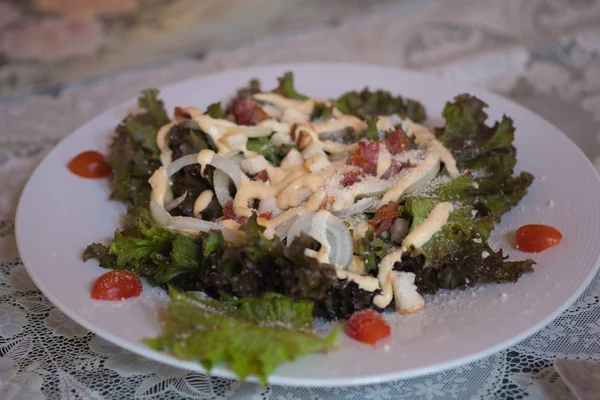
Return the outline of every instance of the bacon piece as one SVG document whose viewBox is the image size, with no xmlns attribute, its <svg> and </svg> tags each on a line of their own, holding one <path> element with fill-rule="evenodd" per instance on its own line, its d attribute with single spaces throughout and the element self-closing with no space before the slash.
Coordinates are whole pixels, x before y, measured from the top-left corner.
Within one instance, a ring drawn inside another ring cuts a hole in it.
<svg viewBox="0 0 600 400">
<path fill-rule="evenodd" d="M 376 175 L 377 169 L 377 165 L 379 149 L 379 142 L 371 141 L 358 141 L 359 149 L 350 157 L 350 164 L 360 167 L 365 174 L 370 175 Z"/>
<path fill-rule="evenodd" d="M 375 234 L 378 235 L 388 230 L 392 225 L 394 221 L 398 216 L 399 202 L 390 202 L 378 208 L 372 220 L 369 220 L 368 223 L 375 228 Z"/>
<path fill-rule="evenodd" d="M 377 227 L 376 227 L 374 231 L 375 235 L 380 235 L 384 232 L 390 229 L 394 222 L 396 218 L 390 218 L 392 219 L 388 219 L 381 221 Z"/>
<path fill-rule="evenodd" d="M 360 181 L 360 174 L 359 170 L 355 170 L 344 173 L 343 178 L 341 181 L 342 186 L 347 187 L 351 186 L 355 183 L 359 181 Z"/>
<path fill-rule="evenodd" d="M 223 208 L 223 218 L 224 220 L 231 219 L 240 224 L 246 222 L 247 218 L 248 217 L 240 217 L 235 214 L 233 207 L 233 201 L 229 201 Z"/>
<path fill-rule="evenodd" d="M 241 100 L 234 104 L 234 113 L 237 118 L 238 124 L 242 125 L 251 126 L 255 125 L 264 120 L 268 119 L 268 115 L 266 113 L 250 96 Z"/>
<path fill-rule="evenodd" d="M 175 106 L 174 113 L 175 117 L 189 119 L 191 119 L 191 115 L 182 108 L 177 106 L 176 108 Z"/>
<path fill-rule="evenodd" d="M 269 220 L 272 218 L 272 212 L 265 212 L 267 213 L 263 213 L 259 214 L 259 218 L 263 218 Z"/>
<path fill-rule="evenodd" d="M 254 178 L 255 180 L 265 182 L 269 180 L 269 176 L 267 170 L 263 170 L 254 176 Z"/>
<path fill-rule="evenodd" d="M 409 142 L 408 137 L 402 129 L 398 128 L 388 133 L 385 142 L 387 147 L 391 154 L 395 155 L 400 153 L 404 151 L 408 148 Z"/>
<path fill-rule="evenodd" d="M 386 180 L 394 176 L 399 173 L 402 169 L 407 168 L 411 168 L 415 166 L 409 161 L 398 162 L 394 160 L 393 159 L 391 165 L 386 172 L 380 178 Z"/>
</svg>

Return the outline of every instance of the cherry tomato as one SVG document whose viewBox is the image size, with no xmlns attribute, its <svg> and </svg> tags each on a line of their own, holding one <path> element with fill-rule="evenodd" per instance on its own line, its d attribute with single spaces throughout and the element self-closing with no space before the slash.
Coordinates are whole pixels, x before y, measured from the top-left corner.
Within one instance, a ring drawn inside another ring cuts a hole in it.
<svg viewBox="0 0 600 400">
<path fill-rule="evenodd" d="M 374 344 L 378 341 L 391 335 L 391 328 L 383 318 L 376 310 L 367 309 L 356 312 L 352 315 L 348 321 L 346 331 L 347 334 L 352 338 L 363 343 Z"/>
<path fill-rule="evenodd" d="M 101 178 L 109 176 L 111 173 L 111 167 L 104 161 L 104 157 L 102 154 L 95 151 L 86 151 L 73 158 L 67 165 L 69 170 L 76 175 L 86 178 Z"/>
<path fill-rule="evenodd" d="M 550 247 L 558 245 L 562 238 L 562 234 L 555 228 L 551 226 L 538 224 L 531 224 L 520 227 L 517 231 L 516 240 L 517 246 L 516 244 L 517 249 L 526 252 L 540 252 Z"/>
<path fill-rule="evenodd" d="M 116 270 L 104 274 L 97 279 L 92 288 L 92 298 L 98 300 L 120 300 L 139 296 L 142 291 L 142 285 L 140 280 L 137 275 L 132 272 L 123 270 Z"/>
</svg>

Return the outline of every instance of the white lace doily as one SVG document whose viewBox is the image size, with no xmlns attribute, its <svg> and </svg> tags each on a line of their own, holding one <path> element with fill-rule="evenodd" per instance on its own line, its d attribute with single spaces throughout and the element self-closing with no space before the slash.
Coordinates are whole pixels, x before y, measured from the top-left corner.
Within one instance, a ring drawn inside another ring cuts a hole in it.
<svg viewBox="0 0 600 400">
<path fill-rule="evenodd" d="M 598 277 L 572 307 L 543 330 L 515 346 L 471 364 L 445 372 L 392 383 L 343 389 L 308 389 L 272 386 L 267 388 L 231 380 L 207 377 L 148 361 L 101 340 L 64 316 L 35 288 L 19 260 L 14 241 L 14 212 L 21 189 L 35 166 L 56 143 L 85 120 L 146 88 L 225 68 L 288 61 L 357 61 L 401 66 L 429 71 L 463 83 L 484 86 L 510 97 L 550 120 L 573 139 L 600 169 L 600 1 L 518 0 L 487 2 L 459 0 L 424 7 L 403 15 L 388 13 L 348 21 L 315 31 L 263 41 L 248 47 L 213 53 L 202 60 L 183 60 L 167 66 L 122 74 L 48 93 L 0 103 L 0 180 L 2 187 L 0 194 L 0 399 L 25 400 L 50 399 L 228 399 L 460 399 L 573 399 L 570 393 L 551 365 L 556 357 L 600 360 L 600 281 Z"/>
</svg>

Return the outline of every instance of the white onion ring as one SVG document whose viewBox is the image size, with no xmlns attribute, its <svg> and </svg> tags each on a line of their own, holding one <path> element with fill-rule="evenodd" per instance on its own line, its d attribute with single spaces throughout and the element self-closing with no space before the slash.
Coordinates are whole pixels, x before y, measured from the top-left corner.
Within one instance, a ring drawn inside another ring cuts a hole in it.
<svg viewBox="0 0 600 400">
<path fill-rule="evenodd" d="M 228 202 L 233 200 L 233 198 L 229 192 L 229 186 L 232 179 L 228 174 L 221 169 L 217 168 L 213 175 L 213 181 L 214 191 L 218 201 L 223 208 Z M 244 159 L 243 155 L 237 152 L 234 152 L 226 155 L 226 160 L 232 164 L 229 168 L 233 171 L 235 165 L 239 170 L 240 162 Z M 238 186 L 236 184 L 236 189 Z M 241 175 L 241 168 L 240 173 Z"/>
<path fill-rule="evenodd" d="M 209 164 L 216 168 L 221 170 L 231 178 L 237 188 L 241 183 L 243 173 L 238 165 L 232 160 L 222 156 L 215 154 Z"/>
<path fill-rule="evenodd" d="M 335 216 L 336 215 L 340 217 L 345 217 L 364 212 L 378 204 L 379 200 L 377 197 L 368 197 L 360 199 L 351 205 L 339 211 L 335 212 Z"/>
<path fill-rule="evenodd" d="M 233 199 L 229 193 L 229 180 L 233 181 L 236 188 L 240 186 L 243 173 L 239 166 L 239 158 L 237 154 L 229 158 L 214 154 L 212 160 L 207 164 L 211 165 L 217 169 L 213 177 L 213 184 L 216 197 L 222 207 Z M 169 177 L 176 173 L 186 166 L 197 164 L 197 154 L 190 154 L 177 159 L 167 166 L 166 172 Z"/>
<path fill-rule="evenodd" d="M 281 239 L 286 238 L 290 229 L 300 216 L 299 215 L 295 215 L 288 219 L 283 222 L 276 227 L 274 229 L 274 234 Z"/>
<path fill-rule="evenodd" d="M 179 158 L 168 165 L 166 169 L 166 172 L 169 178 L 170 177 L 181 170 L 183 168 L 187 166 L 192 165 L 197 163 L 197 154 L 191 154 Z"/>
<path fill-rule="evenodd" d="M 357 197 L 360 198 L 379 196 L 383 194 L 389 190 L 389 189 L 397 183 L 393 180 L 379 180 L 375 182 L 370 181 L 368 182 L 359 182 L 354 185 L 360 185 L 361 190 Z"/>
<path fill-rule="evenodd" d="M 241 183 L 242 175 L 243 173 L 237 164 L 232 160 L 222 156 L 214 154 L 212 160 L 208 164 L 216 168 L 221 170 L 231 178 L 236 186 L 237 188 Z M 191 154 L 179 158 L 167 166 L 166 172 L 169 177 L 176 173 L 186 166 L 192 165 L 197 163 L 197 154 Z"/>
<path fill-rule="evenodd" d="M 326 222 L 325 236 L 330 248 L 329 259 L 329 263 L 334 266 L 342 269 L 346 269 L 350 263 L 352 259 L 354 248 L 351 233 L 342 220 L 329 213 Z M 316 236 L 313 221 L 318 213 L 309 213 L 299 217 L 289 230 L 287 242 L 289 246 L 296 237 L 303 233 L 307 234 L 312 237 Z"/>
<path fill-rule="evenodd" d="M 181 230 L 196 230 L 200 232 L 208 232 L 212 230 L 220 230 L 226 240 L 235 244 L 243 244 L 244 240 L 244 235 L 238 231 L 225 227 L 214 222 L 207 221 L 196 218 L 188 217 L 171 217 L 170 222 L 170 227 Z"/>
<path fill-rule="evenodd" d="M 229 184 L 231 180 L 227 174 L 218 168 L 214 173 L 213 177 L 213 181 L 214 191 L 218 201 L 223 208 L 228 202 L 233 200 L 233 199 L 229 192 Z"/>
<path fill-rule="evenodd" d="M 244 240 L 244 235 L 241 233 L 213 222 L 203 220 L 191 217 L 173 217 L 168 213 L 164 207 L 159 204 L 153 199 L 150 200 L 150 210 L 155 222 L 161 226 L 169 229 L 186 230 L 193 230 L 201 232 L 208 232 L 212 230 L 218 230 L 222 232 L 223 236 L 226 240 L 235 244 L 243 244 Z"/>
<path fill-rule="evenodd" d="M 182 230 L 193 230 L 201 232 L 208 232 L 212 230 L 218 230 L 222 232 L 225 239 L 235 244 L 243 244 L 244 240 L 244 235 L 237 231 L 228 228 L 213 222 L 203 220 L 191 217 L 172 217 L 167 210 L 165 205 L 157 203 L 152 193 L 150 201 L 150 212 L 155 222 L 159 225 L 166 228 Z M 167 166 L 166 171 L 167 179 L 186 166 L 197 163 L 197 153 L 179 158 Z M 238 182 L 241 182 L 241 170 L 232 161 L 220 156 L 215 155 L 210 164 L 218 168 L 222 167 L 227 169 L 236 177 L 235 169 L 237 169 L 237 173 Z M 215 159 L 217 165 L 212 164 Z"/>
<path fill-rule="evenodd" d="M 164 207 L 167 211 L 169 211 L 177 207 L 184 201 L 187 196 L 188 192 L 186 190 L 182 195 L 166 203 Z"/>
</svg>

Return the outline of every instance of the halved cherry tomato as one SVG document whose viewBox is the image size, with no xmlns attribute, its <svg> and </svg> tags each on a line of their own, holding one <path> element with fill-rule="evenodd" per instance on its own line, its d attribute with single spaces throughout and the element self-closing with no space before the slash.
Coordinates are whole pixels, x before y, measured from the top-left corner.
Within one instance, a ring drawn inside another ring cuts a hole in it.
<svg viewBox="0 0 600 400">
<path fill-rule="evenodd" d="M 531 224 L 520 227 L 517 231 L 516 240 L 516 248 L 525 252 L 540 252 L 550 247 L 558 245 L 562 239 L 562 234 L 555 228 L 551 226 L 539 224 Z"/>
<path fill-rule="evenodd" d="M 356 312 L 352 315 L 348 321 L 346 331 L 347 334 L 352 338 L 363 343 L 374 344 L 378 341 L 391 335 L 391 328 L 383 318 L 376 310 L 367 309 Z"/>
<path fill-rule="evenodd" d="M 99 277 L 94 284 L 92 288 L 92 298 L 98 300 L 120 300 L 139 296 L 142 291 L 142 285 L 140 280 L 137 275 L 132 272 L 123 270 L 116 270 L 107 273 Z"/>
<path fill-rule="evenodd" d="M 82 153 L 81 153 L 72 159 L 67 165 L 69 170 L 76 175 L 86 178 L 101 178 L 109 176 L 111 172 L 111 167 L 104 161 L 104 157 L 101 153 L 94 151 L 87 151 Z"/>
</svg>

